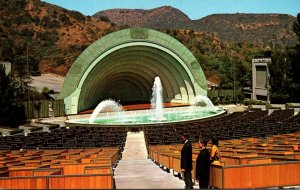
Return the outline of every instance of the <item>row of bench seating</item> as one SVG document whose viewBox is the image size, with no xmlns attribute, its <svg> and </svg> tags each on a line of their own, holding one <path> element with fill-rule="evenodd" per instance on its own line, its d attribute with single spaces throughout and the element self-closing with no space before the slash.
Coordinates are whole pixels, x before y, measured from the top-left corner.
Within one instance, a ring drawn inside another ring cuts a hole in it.
<svg viewBox="0 0 300 190">
<path fill-rule="evenodd" d="M 0 151 L 0 188 L 7 189 L 111 189 L 115 188 L 113 177 L 113 167 L 115 167 L 119 159 L 120 152 L 119 147 L 106 147 L 108 148 L 86 149 L 47 150 Z"/>
<path fill-rule="evenodd" d="M 26 136 L 23 135 L 5 136 L 0 137 L 0 149 L 20 150 L 21 149 L 54 149 L 89 148 L 102 147 L 119 146 L 122 148 L 124 145 L 126 137 L 126 128 L 117 128 L 84 127 L 79 127 L 69 127 L 71 128 L 63 127 L 54 129 L 49 132 L 30 133 Z"/>
<path fill-rule="evenodd" d="M 299 122 L 300 114 L 294 115 L 294 110 L 277 110 L 268 115 L 267 111 L 243 112 L 238 112 L 225 116 L 208 120 L 203 120 L 174 124 L 169 124 L 146 127 L 143 128 L 147 145 L 172 144 L 180 143 L 180 133 L 186 133 L 190 135 L 190 139 L 195 142 L 199 136 L 208 139 L 212 136 L 219 137 L 222 139 L 233 139 L 245 137 L 264 137 L 271 135 L 300 132 L 300 124 Z"/>
<path fill-rule="evenodd" d="M 210 186 L 217 188 L 257 188 L 278 187 L 296 185 L 300 185 L 300 133 L 294 133 L 290 134 L 274 135 L 267 138 L 246 138 L 220 141 L 221 166 L 212 165 L 211 167 Z M 177 144 L 172 145 L 155 145 L 149 146 L 149 157 L 167 170 L 172 170 L 175 172 L 180 173 L 180 151 L 183 145 Z M 196 159 L 200 151 L 197 144 L 193 144 L 193 167 L 192 176 L 195 180 L 195 175 Z M 211 149 L 211 144 L 209 144 L 207 149 Z"/>
</svg>

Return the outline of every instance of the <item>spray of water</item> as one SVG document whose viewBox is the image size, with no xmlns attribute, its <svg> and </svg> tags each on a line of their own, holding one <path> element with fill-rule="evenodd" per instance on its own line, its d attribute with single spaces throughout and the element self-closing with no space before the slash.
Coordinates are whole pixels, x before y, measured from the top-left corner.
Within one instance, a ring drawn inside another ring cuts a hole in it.
<svg viewBox="0 0 300 190">
<path fill-rule="evenodd" d="M 207 96 L 199 95 L 195 97 L 195 106 L 202 106 L 206 107 L 207 110 L 213 112 L 217 112 L 217 108 L 215 107 L 211 101 Z"/>
<path fill-rule="evenodd" d="M 123 107 L 118 103 L 113 100 L 109 99 L 108 100 L 104 100 L 100 102 L 94 110 L 92 114 L 89 119 L 89 123 L 94 123 L 94 121 L 99 113 L 104 112 L 121 112 L 123 111 Z"/>
<path fill-rule="evenodd" d="M 161 81 L 159 76 L 155 77 L 155 78 L 152 90 L 152 96 L 151 103 L 152 109 L 154 113 L 153 119 L 158 120 L 160 120 L 159 121 L 164 119 L 163 116 L 163 97 Z"/>
</svg>

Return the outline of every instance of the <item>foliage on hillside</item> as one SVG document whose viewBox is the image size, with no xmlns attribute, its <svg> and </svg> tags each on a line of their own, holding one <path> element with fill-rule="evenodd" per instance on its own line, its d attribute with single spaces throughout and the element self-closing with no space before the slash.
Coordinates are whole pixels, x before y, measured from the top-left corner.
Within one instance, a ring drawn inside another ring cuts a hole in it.
<svg viewBox="0 0 300 190">
<path fill-rule="evenodd" d="M 114 25 L 107 20 L 103 21 L 84 15 L 76 11 L 71 11 L 49 4 L 36 0 L 9 0 L 7 1 L 0 1 L 0 40 L 1 44 L 0 49 L 0 60 L 9 61 L 16 65 L 19 58 L 23 56 L 32 58 L 28 64 L 36 69 L 36 65 L 31 65 L 39 62 L 40 72 L 53 72 L 64 76 L 70 66 L 81 52 L 89 45 L 101 37 L 114 30 Z"/>
<path fill-rule="evenodd" d="M 217 32 L 221 40 L 230 42 L 237 41 L 245 41 L 249 43 L 262 43 L 271 47 L 287 45 L 296 45 L 296 38 L 295 34 L 292 29 L 293 23 L 296 19 L 292 16 L 284 14 L 241 14 L 218 14 L 210 15 L 201 19 L 194 21 L 197 30 L 211 32 Z"/>
<path fill-rule="evenodd" d="M 295 17 L 284 14 L 243 14 L 239 13 L 235 14 L 215 14 L 196 20 L 189 19 L 184 13 L 177 9 L 172 7 L 159 7 L 157 8 L 148 10 L 134 9 L 112 9 L 98 12 L 92 17 L 105 17 L 107 18 L 116 24 L 121 26 L 136 27 L 147 27 L 157 29 L 189 29 L 201 32 L 209 32 L 216 33 L 220 40 L 227 42 L 237 42 L 260 43 L 271 46 L 275 46 L 296 45 L 296 37 L 292 29 L 293 22 L 295 21 Z"/>
</svg>

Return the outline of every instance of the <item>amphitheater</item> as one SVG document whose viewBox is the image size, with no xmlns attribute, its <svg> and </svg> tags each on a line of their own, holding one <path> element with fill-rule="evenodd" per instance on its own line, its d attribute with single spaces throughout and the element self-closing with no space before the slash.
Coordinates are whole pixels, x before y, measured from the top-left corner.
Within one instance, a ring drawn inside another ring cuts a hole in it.
<svg viewBox="0 0 300 190">
<path fill-rule="evenodd" d="M 277 110 L 269 114 L 267 110 L 236 112 L 213 119 L 193 122 L 152 126 L 141 126 L 133 132 L 131 127 L 60 127 L 56 124 L 43 123 L 37 124 L 26 137 L 22 131 L 17 131 L 9 136 L 1 136 L 1 170 L 0 187 L 7 189 L 13 188 L 20 189 L 56 189 L 60 188 L 71 189 L 135 188 L 148 189 L 157 188 L 176 189 L 185 187 L 183 181 L 178 178 L 180 171 L 180 151 L 181 147 L 179 134 L 183 132 L 193 134 L 191 140 L 196 143 L 196 136 L 208 136 L 213 135 L 221 137 L 220 147 L 222 166 L 211 166 L 211 173 L 210 186 L 217 188 L 265 188 L 299 186 L 300 156 L 299 148 L 300 140 L 300 115 L 294 115 L 294 109 L 286 109 L 284 110 Z M 195 169 L 195 160 L 199 152 L 198 145 L 193 143 L 193 161 Z"/>
<path fill-rule="evenodd" d="M 207 95 L 207 90 L 206 80 L 200 65 L 186 48 L 166 35 L 158 32 L 146 29 L 127 29 L 112 34 L 96 42 L 89 47 L 80 55 L 71 68 L 64 82 L 61 93 L 61 97 L 65 102 L 67 116 L 63 117 L 42 118 L 17 130 L 2 129 L 0 140 L 0 188 L 7 189 L 184 189 L 184 184 L 180 172 L 180 152 L 182 145 L 179 136 L 183 133 L 190 134 L 190 139 L 193 143 L 193 168 L 192 175 L 196 190 L 198 185 L 195 179 L 195 162 L 200 150 L 197 143 L 198 137 L 207 138 L 214 136 L 220 137 L 221 165 L 211 165 L 210 187 L 222 189 L 239 188 L 300 188 L 300 119 L 299 108 L 287 105 L 283 108 L 273 109 L 266 107 L 253 109 L 243 106 L 232 106 L 224 107 L 228 112 L 217 117 L 172 123 L 158 123 L 149 125 L 89 126 L 74 125 L 66 127 L 64 120 L 88 115 L 81 115 L 82 111 L 95 107 L 100 100 L 111 97 L 122 100 L 133 105 L 137 100 L 142 102 L 151 97 L 151 81 L 157 75 L 161 75 L 164 82 L 164 98 L 166 102 L 185 105 L 191 103 L 196 95 Z M 212 148 L 210 143 L 208 149 Z"/>
</svg>

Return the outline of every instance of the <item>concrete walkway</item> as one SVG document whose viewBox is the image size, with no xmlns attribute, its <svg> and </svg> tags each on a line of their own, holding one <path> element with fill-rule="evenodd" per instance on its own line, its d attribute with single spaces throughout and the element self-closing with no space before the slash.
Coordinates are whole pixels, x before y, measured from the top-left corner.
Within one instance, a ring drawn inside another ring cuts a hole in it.
<svg viewBox="0 0 300 190">
<path fill-rule="evenodd" d="M 176 177 L 171 174 L 173 173 L 167 173 L 157 166 L 154 162 L 147 158 L 147 151 L 144 138 L 144 132 L 132 133 L 128 132 L 126 141 L 123 153 L 122 158 L 119 163 L 115 170 L 114 176 L 117 189 L 183 189 L 185 185 L 183 181 Z"/>
</svg>

